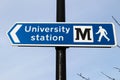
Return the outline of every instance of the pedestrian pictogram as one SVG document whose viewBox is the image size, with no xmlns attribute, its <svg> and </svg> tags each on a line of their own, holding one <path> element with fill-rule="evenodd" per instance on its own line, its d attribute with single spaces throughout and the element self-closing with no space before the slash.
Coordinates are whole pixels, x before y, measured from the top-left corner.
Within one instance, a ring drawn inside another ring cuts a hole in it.
<svg viewBox="0 0 120 80">
<path fill-rule="evenodd" d="M 97 33 L 95 34 L 100 34 L 98 42 L 101 42 L 101 40 L 104 36 L 105 40 L 106 38 L 109 43 L 110 39 L 106 36 L 108 35 L 107 31 L 103 28 L 101 27 L 103 26 L 99 26 L 99 29 Z"/>
</svg>

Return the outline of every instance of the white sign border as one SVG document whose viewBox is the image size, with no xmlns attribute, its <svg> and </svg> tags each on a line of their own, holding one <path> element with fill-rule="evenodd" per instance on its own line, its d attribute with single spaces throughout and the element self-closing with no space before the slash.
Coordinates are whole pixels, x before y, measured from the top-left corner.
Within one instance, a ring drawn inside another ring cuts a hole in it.
<svg viewBox="0 0 120 80">
<path fill-rule="evenodd" d="M 9 39 L 12 46 L 26 47 L 77 47 L 90 48 L 103 48 L 116 47 L 117 46 L 117 42 L 116 33 L 115 26 L 113 22 L 16 22 L 7 32 L 6 34 L 7 34 L 8 39 Z M 53 24 L 57 24 L 55 23 L 60 24 L 112 24 L 113 26 L 113 31 L 114 35 L 115 43 L 114 45 L 75 45 L 61 44 L 13 44 L 9 37 L 8 33 L 13 27 L 14 25 L 15 27 L 15 24 L 22 24 L 23 23 L 24 23 L 28 24 L 26 23 L 30 24 L 29 23 L 33 24 L 31 23 L 36 24 L 34 23 L 38 24 L 39 23 L 39 24 L 46 23 L 51 24 L 49 23 Z"/>
</svg>

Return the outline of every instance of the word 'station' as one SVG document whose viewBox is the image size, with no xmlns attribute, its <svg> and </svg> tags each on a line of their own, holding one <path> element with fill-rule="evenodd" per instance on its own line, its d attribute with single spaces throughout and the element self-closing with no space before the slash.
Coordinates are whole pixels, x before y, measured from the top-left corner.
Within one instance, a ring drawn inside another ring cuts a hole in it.
<svg viewBox="0 0 120 80">
<path fill-rule="evenodd" d="M 115 29 L 113 23 L 16 23 L 9 31 L 7 34 L 12 43 L 12 45 L 25 46 L 62 46 L 75 47 L 79 46 L 80 47 L 111 47 L 116 46 L 116 40 Z"/>
</svg>

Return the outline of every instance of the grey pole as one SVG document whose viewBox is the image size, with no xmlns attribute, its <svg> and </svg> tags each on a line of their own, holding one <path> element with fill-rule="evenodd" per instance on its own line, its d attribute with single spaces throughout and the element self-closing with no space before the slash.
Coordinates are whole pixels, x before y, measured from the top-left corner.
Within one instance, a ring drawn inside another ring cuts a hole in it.
<svg viewBox="0 0 120 80">
<path fill-rule="evenodd" d="M 66 80 L 66 48 L 64 47 L 56 47 L 56 80 Z"/>
<path fill-rule="evenodd" d="M 57 11 L 56 9 L 57 13 L 57 16 L 56 19 L 57 17 L 56 21 L 59 22 L 65 22 L 65 0 L 57 0 Z"/>
<path fill-rule="evenodd" d="M 66 47 L 56 47 L 56 80 L 66 80 Z M 57 0 L 57 11 L 56 9 L 57 13 L 56 18 L 56 22 L 65 22 L 65 0 Z"/>
</svg>

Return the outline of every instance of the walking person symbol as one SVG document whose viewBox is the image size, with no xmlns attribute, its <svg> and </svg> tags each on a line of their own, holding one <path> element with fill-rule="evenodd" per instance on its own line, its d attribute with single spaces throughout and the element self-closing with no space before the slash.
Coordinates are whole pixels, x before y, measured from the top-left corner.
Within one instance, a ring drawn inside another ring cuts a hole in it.
<svg viewBox="0 0 120 80">
<path fill-rule="evenodd" d="M 105 40 L 106 38 L 109 43 L 110 40 L 107 36 L 108 33 L 107 32 L 104 28 L 101 27 L 103 26 L 99 26 L 99 29 L 97 33 L 95 34 L 100 34 L 98 42 L 101 42 L 101 40 L 104 36 Z"/>
</svg>

